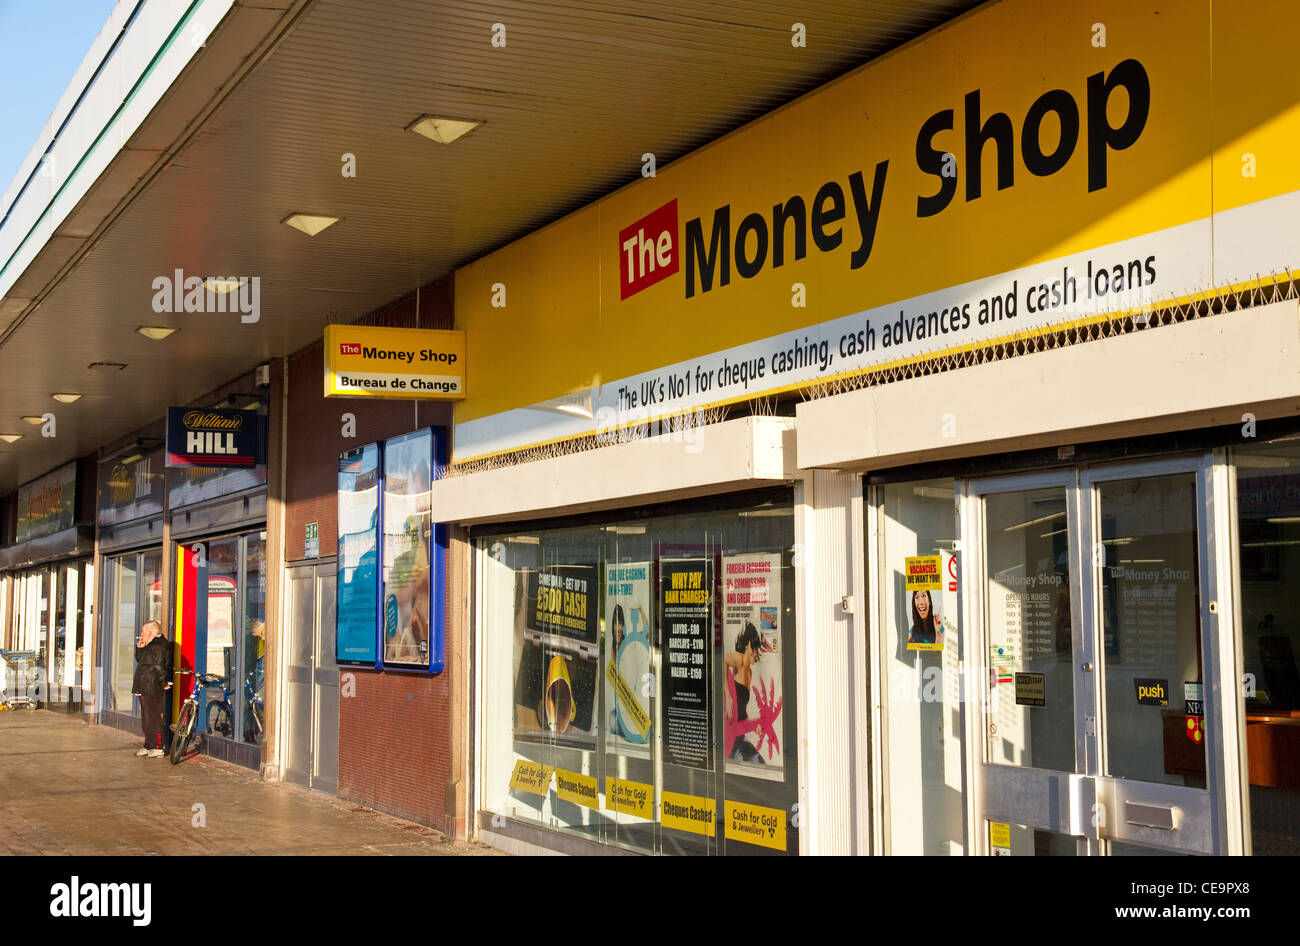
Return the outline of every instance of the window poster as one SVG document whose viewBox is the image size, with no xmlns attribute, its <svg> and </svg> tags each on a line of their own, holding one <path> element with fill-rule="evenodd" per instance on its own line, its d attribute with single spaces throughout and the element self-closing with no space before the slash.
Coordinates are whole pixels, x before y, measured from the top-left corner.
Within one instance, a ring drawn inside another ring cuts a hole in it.
<svg viewBox="0 0 1300 946">
<path fill-rule="evenodd" d="M 724 745 L 727 772 L 772 779 L 784 779 L 782 744 L 783 720 L 782 627 L 781 554 L 726 555 L 721 558 L 723 607 Z"/>
<path fill-rule="evenodd" d="M 433 432 L 428 428 L 388 440 L 384 448 L 383 584 L 383 662 L 388 665 L 429 668 L 431 652 L 431 578 L 433 547 L 433 527 L 431 509 L 431 483 L 433 464 Z"/>
<path fill-rule="evenodd" d="M 651 658 L 651 562 L 606 565 L 604 606 L 605 624 L 604 666 L 605 706 L 608 729 L 605 751 L 648 758 L 653 726 L 653 710 L 650 702 Z"/>
<path fill-rule="evenodd" d="M 956 631 L 953 620 L 956 614 L 957 570 L 955 555 L 950 553 L 905 557 L 905 589 L 904 604 L 907 610 L 902 631 L 908 651 L 943 651 L 946 638 Z"/>
<path fill-rule="evenodd" d="M 709 559 L 660 560 L 659 596 L 661 613 L 660 628 L 663 649 L 662 688 L 663 750 L 665 760 L 671 764 L 713 770 L 713 746 L 710 696 L 713 630 L 713 567 Z"/>
<path fill-rule="evenodd" d="M 336 657 L 339 662 L 374 664 L 377 657 L 376 630 L 378 615 L 379 490 L 380 452 L 378 444 L 369 444 L 340 456 L 337 492 L 338 514 L 337 620 Z"/>
<path fill-rule="evenodd" d="M 599 569 L 594 562 L 547 565 L 539 569 L 522 569 L 517 573 L 525 628 L 515 686 L 515 734 L 531 735 L 588 749 L 594 748 L 597 723 Z"/>
</svg>

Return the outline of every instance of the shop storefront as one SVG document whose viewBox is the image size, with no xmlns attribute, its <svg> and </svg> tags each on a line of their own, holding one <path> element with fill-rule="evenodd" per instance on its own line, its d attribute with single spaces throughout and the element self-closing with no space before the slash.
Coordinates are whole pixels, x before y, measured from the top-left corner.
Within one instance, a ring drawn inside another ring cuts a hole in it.
<svg viewBox="0 0 1300 946">
<path fill-rule="evenodd" d="M 21 487 L 17 492 L 15 543 L 0 549 L 0 569 L 5 569 L 3 593 L 6 649 L 31 654 L 25 695 L 35 704 L 70 711 L 79 711 L 93 675 L 94 633 L 94 569 L 91 557 L 94 534 L 82 507 L 81 479 L 86 465 L 77 460 Z"/>
<path fill-rule="evenodd" d="M 1242 446 L 1238 429 L 1075 446 L 1068 464 L 1057 449 L 868 474 L 865 488 L 869 616 L 882 705 L 873 731 L 887 778 L 879 786 L 883 852 L 1005 854 L 1293 853 L 1300 849 L 1300 783 L 1296 779 L 1296 647 L 1285 616 L 1299 586 L 1285 574 L 1299 494 L 1294 486 L 1300 428 L 1292 422 L 1261 433 L 1261 443 Z M 943 567 L 933 584 L 914 575 L 929 559 L 946 561 L 958 547 L 961 566 Z"/>
<path fill-rule="evenodd" d="M 167 471 L 167 513 L 170 530 L 173 599 L 172 616 L 179 685 L 173 697 L 175 712 L 194 684 L 190 673 L 213 674 L 223 678 L 224 688 L 207 687 L 200 717 L 204 722 L 203 752 L 251 768 L 260 768 L 265 727 L 265 683 L 267 644 L 268 559 L 267 554 L 267 469 L 254 463 L 254 454 L 265 455 L 265 443 L 245 451 L 249 461 L 243 469 L 208 466 L 173 467 Z M 259 417 L 251 411 L 231 411 L 230 416 Z"/>
<path fill-rule="evenodd" d="M 166 624 L 167 616 L 163 596 L 163 536 L 164 472 L 162 450 L 131 447 L 101 459 L 98 465 L 98 547 L 102 582 L 101 605 L 102 649 L 99 656 L 101 686 L 99 693 L 100 721 L 135 733 L 139 728 L 139 704 L 132 692 L 136 642 L 142 625 L 150 619 Z"/>
<path fill-rule="evenodd" d="M 787 814 L 799 812 L 798 678 L 795 654 L 794 490 L 782 488 L 554 523 L 474 529 L 482 650 L 482 812 L 500 833 L 529 824 L 643 853 L 703 854 L 799 852 L 798 827 L 787 827 Z M 715 820 L 725 814 L 731 830 L 715 835 Z"/>
<path fill-rule="evenodd" d="M 1290 52 L 1245 25 L 1292 16 L 1291 8 L 1252 2 L 1221 19 L 1210 2 L 1160 9 L 1114 3 L 1083 11 L 1011 1 L 989 5 L 456 273 L 456 327 L 465 330 L 473 387 L 456 409 L 452 474 L 433 485 L 435 515 L 471 531 L 475 706 L 474 807 L 478 837 L 514 850 L 746 853 L 1078 854 L 1295 852 L 1298 848 L 1296 587 L 1287 570 L 1296 523 L 1300 243 L 1293 228 L 1300 183 L 1288 154 L 1300 131 L 1300 80 L 1272 68 Z M 966 63 L 961 84 L 916 75 L 946 76 L 953 61 Z M 507 290 L 511 332 L 499 331 Z"/>
</svg>

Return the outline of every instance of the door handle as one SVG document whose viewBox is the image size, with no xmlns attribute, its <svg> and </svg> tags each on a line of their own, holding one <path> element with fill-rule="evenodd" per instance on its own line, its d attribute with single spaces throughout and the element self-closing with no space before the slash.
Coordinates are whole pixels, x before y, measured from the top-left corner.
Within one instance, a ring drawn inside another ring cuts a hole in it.
<svg viewBox="0 0 1300 946">
<path fill-rule="evenodd" d="M 1091 776 L 1071 773 L 1068 777 L 1068 809 L 1069 817 L 1068 834 L 1078 837 L 1096 837 L 1094 818 L 1096 803 L 1096 784 Z"/>
</svg>

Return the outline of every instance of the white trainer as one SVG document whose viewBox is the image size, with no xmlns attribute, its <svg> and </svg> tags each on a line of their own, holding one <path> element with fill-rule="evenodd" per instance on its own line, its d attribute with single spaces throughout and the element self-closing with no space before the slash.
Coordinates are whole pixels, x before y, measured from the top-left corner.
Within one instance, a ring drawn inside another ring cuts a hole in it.
<svg viewBox="0 0 1300 946">
<path fill-rule="evenodd" d="M 134 754 L 138 757 L 143 757 L 148 755 L 151 750 L 147 748 L 141 748 Z"/>
<path fill-rule="evenodd" d="M 159 758 L 165 755 L 164 749 L 159 748 L 157 749 L 152 749 L 146 750 L 147 756 L 151 758 Z"/>
</svg>

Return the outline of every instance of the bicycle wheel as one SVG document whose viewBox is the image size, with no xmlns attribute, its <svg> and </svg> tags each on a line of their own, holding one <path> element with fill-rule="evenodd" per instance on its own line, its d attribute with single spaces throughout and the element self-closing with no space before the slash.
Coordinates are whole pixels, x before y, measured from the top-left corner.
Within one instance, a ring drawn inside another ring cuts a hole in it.
<svg viewBox="0 0 1300 946">
<path fill-rule="evenodd" d="M 186 701 L 183 705 L 175 727 L 170 752 L 170 760 L 173 765 L 178 764 L 185 754 L 192 734 L 197 715 L 197 705 L 192 699 Z"/>
<path fill-rule="evenodd" d="M 207 713 L 207 730 L 228 738 L 233 736 L 233 725 L 229 709 L 225 703 L 210 702 L 208 706 Z"/>
</svg>

